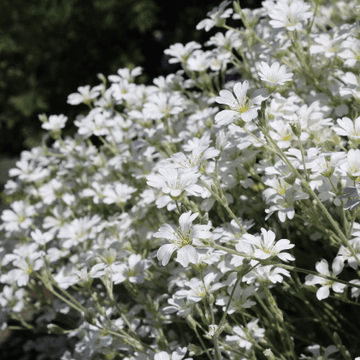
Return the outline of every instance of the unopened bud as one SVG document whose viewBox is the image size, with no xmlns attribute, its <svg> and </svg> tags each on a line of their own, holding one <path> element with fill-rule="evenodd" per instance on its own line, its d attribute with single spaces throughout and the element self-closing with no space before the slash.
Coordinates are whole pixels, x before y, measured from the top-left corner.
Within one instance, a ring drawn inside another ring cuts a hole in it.
<svg viewBox="0 0 360 360">
<path fill-rule="evenodd" d="M 272 349 L 267 349 L 263 351 L 263 353 L 266 357 L 269 360 L 275 360 L 275 357 L 272 351 L 270 350 Z"/>
<path fill-rule="evenodd" d="M 38 117 L 40 121 L 44 123 L 48 121 L 48 119 L 45 113 L 41 114 L 39 114 Z"/>
<path fill-rule="evenodd" d="M 249 171 L 253 168 L 252 167 L 248 162 L 244 162 L 242 165 L 244 169 L 248 172 L 251 172 Z"/>
<path fill-rule="evenodd" d="M 105 76 L 101 73 L 98 73 L 97 76 L 99 80 L 105 84 L 106 84 L 107 81 Z"/>
<path fill-rule="evenodd" d="M 211 185 L 211 191 L 216 195 L 218 195 L 218 190 L 217 186 L 213 183 Z"/>
<path fill-rule="evenodd" d="M 292 185 L 294 184 L 297 177 L 296 176 L 294 173 L 289 173 L 284 179 L 286 183 L 290 184 L 288 185 Z"/>
<path fill-rule="evenodd" d="M 241 8 L 239 2 L 235 1 L 233 3 L 233 7 L 235 12 L 241 15 Z"/>
<path fill-rule="evenodd" d="M 82 312 L 82 315 L 87 322 L 92 325 L 96 325 L 96 314 L 94 309 L 92 308 L 91 308 L 86 311 L 87 312 Z"/>
<path fill-rule="evenodd" d="M 209 221 L 209 216 L 207 211 L 202 217 L 200 221 L 200 224 L 203 225 L 207 225 Z"/>
<path fill-rule="evenodd" d="M 48 334 L 54 334 L 59 335 L 64 333 L 64 330 L 62 328 L 55 324 L 48 324 L 47 327 L 48 330 Z"/>
<path fill-rule="evenodd" d="M 187 323 L 191 329 L 196 330 L 197 325 L 195 320 L 194 319 L 191 315 L 187 315 L 186 320 Z"/>
<path fill-rule="evenodd" d="M 212 305 L 214 304 L 215 300 L 215 299 L 213 294 L 209 294 L 208 297 L 208 301 L 209 305 L 213 306 Z"/>
<path fill-rule="evenodd" d="M 187 347 L 189 352 L 189 356 L 198 356 L 202 354 L 203 352 L 203 351 L 200 347 L 193 344 L 189 344 Z"/>
<path fill-rule="evenodd" d="M 227 205 L 227 200 L 225 196 L 226 195 L 222 195 L 220 199 L 222 205 Z"/>
<path fill-rule="evenodd" d="M 300 122 L 297 120 L 290 122 L 290 126 L 295 136 L 300 137 L 302 131 Z"/>
</svg>

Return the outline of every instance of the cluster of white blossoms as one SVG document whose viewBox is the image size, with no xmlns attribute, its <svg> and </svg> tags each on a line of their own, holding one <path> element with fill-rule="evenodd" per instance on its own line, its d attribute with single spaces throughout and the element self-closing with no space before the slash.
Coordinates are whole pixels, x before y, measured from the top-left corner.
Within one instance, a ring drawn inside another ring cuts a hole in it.
<svg viewBox="0 0 360 360">
<path fill-rule="evenodd" d="M 83 86 L 68 97 L 68 104 L 90 107 L 74 120 L 62 115 L 39 115 L 43 129 L 48 131 L 40 146 L 23 152 L 6 185 L 4 197 L 10 205 L 1 215 L 0 264 L 0 330 L 24 327 L 36 334 L 38 340 L 25 343 L 25 348 L 38 350 L 38 359 L 53 358 L 42 345 L 46 340 L 47 331 L 60 339 L 58 352 L 61 360 L 118 359 L 132 360 L 243 359 L 337 359 L 353 359 L 360 354 L 357 327 L 359 317 L 357 301 L 360 295 L 360 149 L 360 46 L 359 9 L 355 0 L 341 1 L 265 0 L 259 10 L 241 9 L 239 2 L 222 1 L 196 28 L 214 32 L 204 47 L 195 42 L 171 45 L 165 52 L 181 69 L 174 74 L 154 79 L 152 86 L 137 83 L 142 68 L 122 69 L 107 78 L 99 73 L 100 84 L 94 87 Z M 70 120 L 78 127 L 76 135 L 64 137 L 62 130 Z M 21 315 L 25 310 L 33 314 L 32 320 Z"/>
</svg>

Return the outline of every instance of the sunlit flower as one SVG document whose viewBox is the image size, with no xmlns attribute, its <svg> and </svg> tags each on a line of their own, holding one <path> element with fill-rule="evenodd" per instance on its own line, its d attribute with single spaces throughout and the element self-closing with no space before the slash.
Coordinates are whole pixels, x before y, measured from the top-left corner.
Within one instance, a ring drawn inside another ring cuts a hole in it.
<svg viewBox="0 0 360 360">
<path fill-rule="evenodd" d="M 303 27 L 303 23 L 306 19 L 310 18 L 313 14 L 310 10 L 311 6 L 300 0 L 296 0 L 290 4 L 284 1 L 278 1 L 269 13 L 269 18 L 274 19 L 269 22 L 273 28 L 281 28 L 285 27 L 288 31 L 301 30 Z"/>
<path fill-rule="evenodd" d="M 282 85 L 286 84 L 284 83 L 291 80 L 293 73 L 287 73 L 286 71 L 286 67 L 285 65 L 281 65 L 277 62 L 273 63 L 270 68 L 270 66 L 266 63 L 261 61 L 260 69 L 259 73 L 260 79 L 270 84 L 270 86 Z"/>
<path fill-rule="evenodd" d="M 228 90 L 220 90 L 220 97 L 216 97 L 216 102 L 220 104 L 224 104 L 229 106 L 231 110 L 224 110 L 219 112 L 215 117 L 216 124 L 227 125 L 235 121 L 240 119 L 246 122 L 249 122 L 257 117 L 257 111 L 260 107 L 261 102 L 265 100 L 270 96 L 267 95 L 268 89 L 261 89 L 255 90 L 250 99 L 247 95 L 247 91 L 249 87 L 249 81 L 244 81 L 243 83 L 239 82 L 234 85 L 233 90 L 236 97 Z"/>
<path fill-rule="evenodd" d="M 293 248 L 295 245 L 290 243 L 290 241 L 286 239 L 282 239 L 275 242 L 275 233 L 269 229 L 268 231 L 261 227 L 262 236 L 255 236 L 247 233 L 243 235 L 243 241 L 249 244 L 253 247 L 253 256 L 258 259 L 267 259 L 271 257 L 276 256 L 282 260 L 286 262 L 295 260 L 295 258 L 290 254 L 286 252 L 281 252 L 281 251 Z M 239 252 L 241 247 L 242 242 L 240 241 L 236 246 Z"/>
<path fill-rule="evenodd" d="M 332 288 L 334 292 L 341 293 L 345 290 L 346 285 L 338 282 L 314 275 L 307 275 L 305 279 L 305 285 L 314 285 L 318 284 L 322 285 L 317 291 L 316 296 L 318 300 L 322 300 L 328 298 L 330 294 L 330 288 Z M 342 268 L 333 266 L 333 270 L 334 271 L 330 272 L 328 263 L 324 258 L 319 262 L 317 262 L 315 267 L 319 274 L 331 277 L 335 277 L 341 272 Z"/>
<path fill-rule="evenodd" d="M 193 220 L 200 214 L 197 213 L 191 214 L 191 210 L 180 216 L 179 221 L 180 227 L 176 229 L 168 224 L 163 224 L 158 231 L 153 236 L 157 238 L 164 238 L 171 242 L 171 244 L 162 245 L 157 252 L 157 257 L 163 266 L 167 265 L 173 252 L 177 250 L 177 260 L 182 266 L 186 267 L 190 262 L 195 264 L 198 260 L 198 254 L 196 250 L 192 245 L 194 244 L 201 245 L 201 239 L 208 239 L 212 235 L 210 231 L 211 227 L 210 225 L 192 225 Z"/>
</svg>

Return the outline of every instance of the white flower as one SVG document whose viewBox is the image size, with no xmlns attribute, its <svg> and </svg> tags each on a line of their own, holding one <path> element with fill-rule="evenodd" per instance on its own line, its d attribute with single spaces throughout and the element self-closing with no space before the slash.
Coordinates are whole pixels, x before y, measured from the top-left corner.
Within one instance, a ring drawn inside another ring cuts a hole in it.
<svg viewBox="0 0 360 360">
<path fill-rule="evenodd" d="M 341 169 L 344 173 L 344 175 L 348 175 L 355 177 L 359 177 L 360 175 L 360 150 L 358 149 L 350 149 L 347 155 L 347 161 L 343 164 L 341 165 Z"/>
<path fill-rule="evenodd" d="M 94 180 L 91 184 L 91 188 L 87 188 L 83 190 L 80 192 L 80 196 L 85 197 L 93 197 L 93 200 L 94 204 L 98 204 L 103 200 L 105 196 L 104 194 L 105 186 L 95 181 Z"/>
<path fill-rule="evenodd" d="M 287 270 L 282 268 L 276 267 L 271 266 L 273 265 L 268 265 L 266 266 L 258 266 L 253 270 L 244 276 L 244 281 L 248 284 L 250 284 L 256 282 L 256 280 L 260 280 L 261 283 L 264 283 L 265 281 L 269 281 L 273 284 L 280 283 L 282 283 L 283 279 L 283 275 L 284 276 L 290 277 L 290 272 Z"/>
<path fill-rule="evenodd" d="M 177 298 L 182 298 L 186 297 L 190 303 L 196 303 L 200 301 L 205 297 L 207 293 L 212 293 L 224 286 L 225 285 L 219 282 L 219 275 L 211 272 L 204 277 L 204 281 L 193 277 L 190 281 L 187 281 L 183 284 L 190 289 L 185 289 L 177 291 L 173 296 Z M 212 282 L 216 282 L 215 284 L 211 286 Z"/>
<path fill-rule="evenodd" d="M 265 329 L 261 328 L 257 325 L 259 319 L 255 319 L 247 323 L 246 327 L 242 326 L 234 326 L 233 331 L 234 335 L 227 335 L 225 339 L 226 342 L 238 342 L 239 346 L 246 349 L 246 351 L 249 351 L 253 345 L 254 341 L 257 342 L 263 337 L 264 337 Z"/>
<path fill-rule="evenodd" d="M 156 93 L 150 97 L 148 102 L 144 104 L 144 108 L 143 111 L 146 116 L 151 119 L 160 119 L 165 117 L 169 115 L 176 115 L 183 111 L 184 107 L 184 101 L 182 97 L 178 94 L 174 93 L 175 94 Z"/>
<path fill-rule="evenodd" d="M 330 293 L 330 288 L 332 288 L 334 292 L 341 293 L 345 290 L 346 285 L 314 275 L 307 275 L 305 279 L 305 285 L 312 285 L 319 284 L 323 285 L 317 290 L 316 296 L 318 299 L 320 301 L 329 297 Z M 341 272 L 342 268 L 337 266 L 332 265 L 333 272 L 330 273 L 328 263 L 324 258 L 319 262 L 317 262 L 315 267 L 318 273 L 331 277 L 335 277 Z"/>
<path fill-rule="evenodd" d="M 317 54 L 319 53 L 324 54 L 325 57 L 330 58 L 336 56 L 336 55 L 339 50 L 340 45 L 342 41 L 341 37 L 337 39 L 335 37 L 333 40 L 329 34 L 320 34 L 315 37 L 314 41 L 320 45 L 314 45 L 310 46 L 310 54 Z"/>
<path fill-rule="evenodd" d="M 3 226 L 5 230 L 10 232 L 15 231 L 19 231 L 23 229 L 28 229 L 32 225 L 33 221 L 32 217 L 35 213 L 35 209 L 34 206 L 28 204 L 23 201 L 14 201 L 11 205 L 12 210 L 7 210 L 9 209 L 4 210 L 1 216 L 2 221 L 4 222 Z"/>
<path fill-rule="evenodd" d="M 194 149 L 193 148 L 191 155 L 186 156 L 185 154 L 181 152 L 173 154 L 171 157 L 174 166 L 178 168 L 189 169 L 193 169 L 194 171 L 199 170 L 200 164 L 205 160 L 217 157 L 221 152 L 213 147 L 204 146 L 200 146 Z"/>
<path fill-rule="evenodd" d="M 229 315 L 237 311 L 241 311 L 242 309 L 246 309 L 251 307 L 257 303 L 248 299 L 250 296 L 254 295 L 255 291 L 255 286 L 252 285 L 245 288 L 238 285 L 235 290 L 230 304 L 228 310 Z M 221 306 L 223 311 L 225 311 L 229 300 L 229 296 L 219 295 L 216 300 L 216 305 Z M 230 295 L 234 287 L 228 287 L 227 290 L 228 294 Z"/>
<path fill-rule="evenodd" d="M 112 82 L 119 82 L 122 80 L 133 81 L 135 77 L 136 77 L 142 74 L 142 68 L 138 66 L 131 70 L 127 68 L 122 68 L 117 70 L 118 75 L 112 75 L 108 76 L 108 79 Z"/>
<path fill-rule="evenodd" d="M 271 67 L 267 64 L 265 62 L 261 62 L 261 65 L 259 66 L 260 70 L 258 73 L 260 77 L 260 79 L 266 82 L 270 83 L 271 86 L 280 85 L 284 85 L 286 81 L 291 81 L 291 79 L 293 75 L 293 73 L 287 73 L 286 71 L 286 67 L 287 66 L 283 65 L 280 66 L 279 62 L 276 62 L 271 65 Z"/>
<path fill-rule="evenodd" d="M 311 6 L 302 1 L 297 1 L 297 0 L 289 4 L 284 1 L 278 1 L 277 3 L 269 13 L 269 17 L 274 19 L 269 22 L 273 28 L 280 28 L 285 27 L 288 31 L 301 30 L 303 26 L 302 22 L 309 18 L 314 14 L 310 10 Z"/>
<path fill-rule="evenodd" d="M 213 55 L 213 54 L 210 50 L 205 52 L 201 50 L 195 50 L 188 59 L 187 64 L 189 69 L 193 71 L 205 71 L 210 65 L 210 61 Z"/>
<path fill-rule="evenodd" d="M 1 274 L 1 282 L 4 283 L 12 284 L 16 282 L 19 287 L 27 285 L 30 279 L 30 274 L 34 271 L 40 270 L 44 264 L 44 259 L 37 259 L 31 263 L 28 259 L 26 260 L 23 258 L 19 258 L 12 263 L 16 268 L 11 270 L 6 274 Z M 40 256 L 40 252 L 36 253 Z"/>
<path fill-rule="evenodd" d="M 120 203 L 125 203 L 129 200 L 131 199 L 131 195 L 135 192 L 137 191 L 137 189 L 126 184 L 119 183 L 115 183 L 114 186 L 106 188 L 103 192 L 104 198 L 103 202 L 107 204 Z"/>
<path fill-rule="evenodd" d="M 6 308 L 10 308 L 12 311 L 17 312 L 21 312 L 25 305 L 23 300 L 25 294 L 25 290 L 23 289 L 18 289 L 14 294 L 14 288 L 10 286 L 6 285 L 5 285 L 2 292 L 0 294 L 0 303 L 1 307 Z"/>
<path fill-rule="evenodd" d="M 46 122 L 42 124 L 42 128 L 46 129 L 47 130 L 52 130 L 52 131 L 61 129 L 65 127 L 65 124 L 68 118 L 62 114 L 60 115 L 50 115 L 47 122 Z"/>
<path fill-rule="evenodd" d="M 316 345 L 309 346 L 308 349 L 313 355 L 314 356 L 306 356 L 302 354 L 301 353 L 300 359 L 317 360 L 319 359 L 324 360 L 336 360 L 333 358 L 328 357 L 339 350 L 337 348 L 334 344 L 327 347 L 322 355 L 322 348 L 320 345 L 314 344 Z M 360 358 L 355 358 L 355 360 L 359 359 L 360 360 Z"/>
<path fill-rule="evenodd" d="M 76 105 L 80 104 L 84 102 L 87 102 L 93 99 L 94 99 L 100 95 L 100 87 L 96 87 L 90 90 L 90 85 L 85 85 L 87 86 L 81 86 L 77 89 L 79 93 L 73 93 L 68 96 L 67 102 L 72 105 Z"/>
<path fill-rule="evenodd" d="M 151 266 L 151 261 L 142 259 L 141 254 L 131 254 L 128 259 L 128 263 L 126 265 L 125 263 L 117 265 L 116 264 L 112 266 L 113 271 L 113 275 L 112 279 L 115 284 L 121 283 L 127 280 L 132 283 L 141 284 L 139 283 L 144 283 L 144 276 L 142 273 L 146 270 Z"/>
<path fill-rule="evenodd" d="M 341 50 L 339 50 L 338 56 L 346 61 L 344 61 L 344 66 L 347 67 L 354 67 L 356 63 L 360 60 L 360 40 L 356 38 L 352 37 L 351 37 L 347 39 L 341 44 Z"/>
<path fill-rule="evenodd" d="M 161 188 L 165 194 L 169 194 L 173 197 L 179 197 L 184 190 L 191 194 L 197 196 L 203 192 L 203 188 L 196 183 L 200 174 L 193 171 L 185 171 L 181 169 L 171 168 L 161 168 L 157 171 L 161 174 L 157 175 L 150 175 L 146 176 L 148 185 L 156 188 Z"/>
<path fill-rule="evenodd" d="M 42 233 L 39 229 L 35 229 L 35 231 L 32 231 L 30 234 L 33 240 L 39 245 L 45 245 L 54 238 L 54 234 L 50 232 L 46 232 Z"/>
<path fill-rule="evenodd" d="M 180 216 L 179 221 L 180 227 L 176 230 L 168 224 L 163 224 L 158 231 L 153 236 L 157 238 L 163 238 L 169 240 L 171 244 L 162 245 L 157 252 L 157 257 L 163 266 L 167 265 L 173 252 L 177 250 L 177 260 L 182 266 L 186 267 L 190 262 L 195 264 L 198 260 L 198 254 L 196 250 L 192 245 L 193 244 L 201 245 L 200 239 L 208 239 L 212 235 L 210 231 L 211 227 L 210 225 L 192 225 L 193 220 L 200 214 L 197 213 L 191 214 L 191 210 Z"/>
<path fill-rule="evenodd" d="M 43 185 L 39 188 L 39 195 L 43 198 L 43 202 L 46 204 L 50 204 L 54 202 L 60 194 L 63 189 L 63 183 L 57 179 L 53 178 L 48 182 Z"/>
<path fill-rule="evenodd" d="M 182 347 L 184 348 L 179 347 L 174 351 L 172 352 L 171 356 L 165 351 L 163 351 L 159 352 L 154 355 L 154 360 L 182 360 L 185 355 L 187 351 L 187 347 Z"/>
<path fill-rule="evenodd" d="M 287 253 L 280 253 L 281 251 L 293 248 L 296 245 L 290 244 L 290 240 L 284 239 L 278 240 L 275 244 L 275 233 L 270 230 L 268 231 L 263 228 L 260 229 L 262 233 L 261 237 L 248 234 L 244 234 L 242 238 L 246 242 L 254 247 L 253 256 L 258 259 L 267 259 L 271 257 L 276 256 L 282 260 L 286 262 L 296 260 L 291 254 Z M 236 245 L 236 249 L 240 248 L 241 241 Z"/>
<path fill-rule="evenodd" d="M 218 6 L 220 7 L 215 7 L 209 12 L 206 14 L 211 18 L 209 19 L 205 19 L 201 21 L 197 24 L 196 29 L 199 30 L 205 28 L 205 31 L 209 31 L 212 27 L 216 26 L 220 26 L 223 20 L 221 19 L 225 19 L 229 17 L 233 13 L 233 9 L 229 9 L 225 10 L 225 9 L 230 3 L 230 1 L 225 0 Z"/>
<path fill-rule="evenodd" d="M 100 215 L 94 215 L 91 219 L 88 215 L 82 218 L 76 218 L 69 224 L 65 224 L 60 230 L 58 234 L 58 238 L 65 240 L 62 245 L 65 248 L 69 249 L 73 246 L 77 246 L 80 243 L 82 243 L 87 240 L 95 237 L 95 233 L 96 229 L 95 225 L 101 221 Z"/>
<path fill-rule="evenodd" d="M 348 241 L 353 251 L 352 253 L 349 248 L 342 245 L 341 245 L 337 255 L 333 263 L 333 269 L 337 269 L 335 271 L 341 272 L 344 266 L 344 262 L 347 261 L 350 267 L 356 270 L 359 266 L 358 262 L 353 254 L 353 252 L 357 255 L 358 259 L 360 256 L 360 237 L 359 239 L 358 237 Z"/>
<path fill-rule="evenodd" d="M 247 96 L 247 91 L 249 87 L 249 81 L 244 81 L 243 83 L 239 82 L 234 85 L 233 90 L 236 97 L 228 90 L 220 90 L 220 97 L 216 97 L 216 102 L 220 104 L 224 104 L 229 106 L 231 110 L 224 110 L 219 112 L 215 117 L 215 122 L 221 125 L 227 125 L 236 120 L 241 119 L 246 122 L 248 122 L 257 117 L 257 111 L 260 107 L 258 105 L 269 97 L 265 95 L 269 91 L 266 89 L 261 89 L 255 90 L 250 99 Z"/>
<path fill-rule="evenodd" d="M 163 52 L 167 55 L 174 56 L 169 61 L 170 64 L 181 62 L 186 62 L 192 51 L 196 49 L 200 49 L 201 45 L 194 41 L 187 43 L 185 46 L 180 43 L 177 43 L 170 46 L 171 47 Z"/>
<path fill-rule="evenodd" d="M 351 139 L 360 139 L 360 117 L 357 117 L 354 121 L 354 123 L 350 118 L 346 117 L 341 118 L 343 119 L 338 119 L 337 122 L 339 126 L 337 127 L 333 127 L 333 129 L 338 135 L 342 136 L 346 136 Z"/>
<path fill-rule="evenodd" d="M 186 316 L 190 313 L 192 308 L 188 301 L 187 301 L 183 298 L 178 298 L 174 297 L 170 299 L 168 299 L 169 306 L 164 307 L 163 310 L 165 314 L 168 314 L 176 312 L 176 315 L 185 317 Z"/>
</svg>

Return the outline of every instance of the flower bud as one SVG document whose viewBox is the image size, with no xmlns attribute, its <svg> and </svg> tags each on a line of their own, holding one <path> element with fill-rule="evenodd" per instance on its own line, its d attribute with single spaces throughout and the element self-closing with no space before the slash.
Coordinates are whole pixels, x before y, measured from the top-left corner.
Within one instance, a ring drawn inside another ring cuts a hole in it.
<svg viewBox="0 0 360 360">
<path fill-rule="evenodd" d="M 48 121 L 48 119 L 45 113 L 41 114 L 39 114 L 38 117 L 41 122 L 44 123 Z"/>
<path fill-rule="evenodd" d="M 60 335 L 64 333 L 64 329 L 63 329 L 57 325 L 55 324 L 49 324 L 47 325 L 48 333 L 49 334 L 53 334 Z"/>
<path fill-rule="evenodd" d="M 213 294 L 209 294 L 208 297 L 208 301 L 209 305 L 213 306 L 212 305 L 214 304 L 215 300 L 215 299 Z"/>
<path fill-rule="evenodd" d="M 222 205 L 227 205 L 227 197 L 226 199 L 225 195 L 222 195 L 220 199 Z"/>
<path fill-rule="evenodd" d="M 92 325 L 96 325 L 96 316 L 95 309 L 91 308 L 89 308 L 86 312 L 82 312 L 82 315 L 87 322 Z"/>
<path fill-rule="evenodd" d="M 263 352 L 263 353 L 266 357 L 269 360 L 275 360 L 275 357 L 273 353 L 269 347 L 267 350 L 266 348 Z"/>
<path fill-rule="evenodd" d="M 241 15 L 241 8 L 239 2 L 235 1 L 233 1 L 233 7 L 235 12 Z"/>
<path fill-rule="evenodd" d="M 191 329 L 196 330 L 197 325 L 195 320 L 194 319 L 191 315 L 187 315 L 186 320 L 187 323 Z"/>
<path fill-rule="evenodd" d="M 295 136 L 300 137 L 302 131 L 300 122 L 298 120 L 294 120 L 289 123 L 292 130 Z"/>
<path fill-rule="evenodd" d="M 294 184 L 297 177 L 296 176 L 294 173 L 289 173 L 284 179 L 286 183 L 290 184 L 288 185 L 292 185 Z"/>
<path fill-rule="evenodd" d="M 219 193 L 217 186 L 213 183 L 211 185 L 211 191 L 216 195 L 220 194 Z"/>
<path fill-rule="evenodd" d="M 209 216 L 207 211 L 202 217 L 200 221 L 200 224 L 203 225 L 207 225 L 209 220 Z"/>
<path fill-rule="evenodd" d="M 98 73 L 97 76 L 100 81 L 105 84 L 106 84 L 107 81 L 105 76 L 101 73 Z"/>
<path fill-rule="evenodd" d="M 189 344 L 187 347 L 189 351 L 189 356 L 198 356 L 202 354 L 203 352 L 203 351 L 200 347 L 193 344 Z"/>
</svg>

